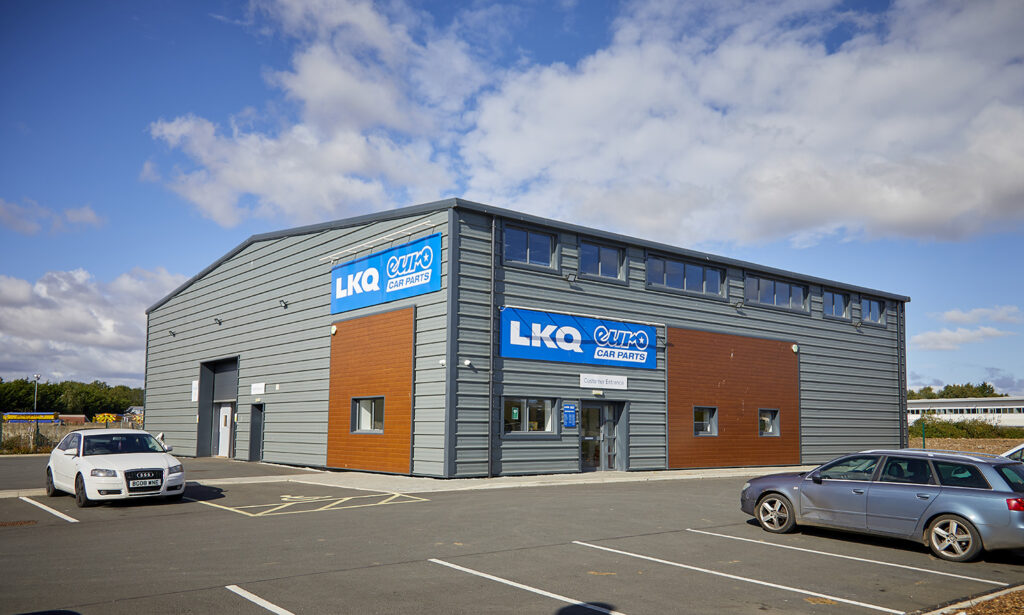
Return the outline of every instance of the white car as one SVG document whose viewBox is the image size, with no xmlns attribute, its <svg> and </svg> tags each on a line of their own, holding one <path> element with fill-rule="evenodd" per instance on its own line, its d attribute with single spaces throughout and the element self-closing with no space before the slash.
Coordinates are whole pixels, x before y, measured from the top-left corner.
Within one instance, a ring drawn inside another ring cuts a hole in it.
<svg viewBox="0 0 1024 615">
<path fill-rule="evenodd" d="M 1023 443 L 1001 454 L 1006 457 L 1013 459 L 1017 461 L 1024 461 L 1024 443 Z"/>
<path fill-rule="evenodd" d="M 46 472 L 46 494 L 53 497 L 62 491 L 74 494 L 78 507 L 85 507 L 99 501 L 143 497 L 165 497 L 170 500 L 180 500 L 184 493 L 185 475 L 181 462 L 167 452 L 173 448 L 164 445 L 146 431 L 128 429 L 76 430 L 68 434 L 51 453 Z"/>
</svg>

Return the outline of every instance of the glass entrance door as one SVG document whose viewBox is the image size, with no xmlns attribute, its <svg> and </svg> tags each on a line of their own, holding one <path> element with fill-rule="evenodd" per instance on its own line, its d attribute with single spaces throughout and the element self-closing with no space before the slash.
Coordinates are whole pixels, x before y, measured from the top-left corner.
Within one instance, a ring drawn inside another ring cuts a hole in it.
<svg viewBox="0 0 1024 615">
<path fill-rule="evenodd" d="M 583 471 L 610 470 L 615 469 L 616 457 L 616 428 L 617 414 L 615 405 L 607 403 L 584 403 L 581 410 L 580 421 L 581 447 L 581 467 Z"/>
</svg>

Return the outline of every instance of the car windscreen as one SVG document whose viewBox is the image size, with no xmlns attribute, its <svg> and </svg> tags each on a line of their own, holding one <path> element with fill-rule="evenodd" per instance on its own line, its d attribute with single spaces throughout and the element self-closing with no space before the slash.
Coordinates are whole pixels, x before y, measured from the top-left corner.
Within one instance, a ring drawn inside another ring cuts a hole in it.
<svg viewBox="0 0 1024 615">
<path fill-rule="evenodd" d="M 997 470 L 1013 491 L 1024 493 L 1024 463 L 1017 463 L 997 466 Z"/>
<path fill-rule="evenodd" d="M 150 434 L 110 434 L 90 435 L 85 437 L 83 449 L 83 455 L 87 456 L 96 455 L 165 452 L 163 448 Z"/>
</svg>

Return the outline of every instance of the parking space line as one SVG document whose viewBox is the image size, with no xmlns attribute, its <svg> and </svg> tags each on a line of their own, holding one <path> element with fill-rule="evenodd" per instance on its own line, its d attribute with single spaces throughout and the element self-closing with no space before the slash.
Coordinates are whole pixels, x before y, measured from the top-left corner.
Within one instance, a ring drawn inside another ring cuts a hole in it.
<svg viewBox="0 0 1024 615">
<path fill-rule="evenodd" d="M 697 529 L 687 528 L 686 531 L 718 537 L 761 544 L 768 546 L 781 548 L 863 562 L 879 565 L 900 568 L 921 572 L 969 580 L 1003 587 L 1007 587 L 1008 583 L 974 577 L 911 566 L 833 553 L 786 545 L 782 545 L 765 541 L 716 533 Z"/>
<path fill-rule="evenodd" d="M 31 499 L 27 497 L 21 496 L 19 499 L 37 507 L 71 523 L 78 523 L 78 520 Z"/>
<path fill-rule="evenodd" d="M 825 599 L 896 615 L 903 615 L 904 611 L 896 610 L 821 593 L 740 576 L 666 560 L 579 541 L 573 541 L 574 544 L 659 563 L 740 581 Z"/>
<path fill-rule="evenodd" d="M 455 569 L 460 571 L 531 592 L 563 602 L 609 615 L 626 615 L 618 611 L 609 610 L 602 607 L 536 588 L 505 579 L 482 572 L 467 568 L 441 560 L 435 559 L 429 559 L 428 561 Z"/>
<path fill-rule="evenodd" d="M 224 586 L 228 590 L 277 615 L 293 615 L 295 614 L 270 602 L 235 585 Z"/>
</svg>

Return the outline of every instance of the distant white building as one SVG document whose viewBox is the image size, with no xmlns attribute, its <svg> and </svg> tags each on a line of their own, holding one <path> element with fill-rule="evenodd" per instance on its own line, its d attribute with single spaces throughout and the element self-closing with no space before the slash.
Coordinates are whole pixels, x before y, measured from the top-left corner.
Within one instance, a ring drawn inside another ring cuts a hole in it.
<svg viewBox="0 0 1024 615">
<path fill-rule="evenodd" d="M 1024 426 L 1024 397 L 996 397 L 974 398 L 908 400 L 907 418 L 909 424 L 920 418 L 923 413 L 931 415 L 937 419 L 953 421 L 980 418 L 998 425 Z"/>
</svg>

